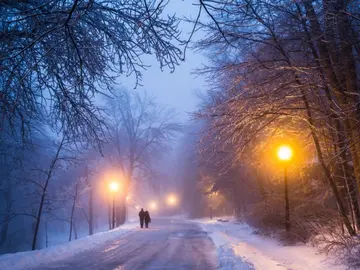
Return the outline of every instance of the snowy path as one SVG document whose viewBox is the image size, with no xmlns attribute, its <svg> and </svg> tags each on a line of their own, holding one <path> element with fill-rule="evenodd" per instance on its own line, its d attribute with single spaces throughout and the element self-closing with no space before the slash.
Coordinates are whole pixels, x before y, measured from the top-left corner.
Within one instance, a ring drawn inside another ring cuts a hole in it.
<svg viewBox="0 0 360 270">
<path fill-rule="evenodd" d="M 99 269 L 124 270 L 129 269 L 133 270 L 140 269 L 216 269 L 217 264 L 215 247 L 205 233 L 197 225 L 185 221 L 177 220 L 164 219 L 162 220 L 154 220 L 149 229 L 136 229 L 122 237 L 108 241 L 90 250 L 79 253 L 77 255 L 39 267 L 29 268 L 24 269 L 48 270 L 53 269 Z"/>
<path fill-rule="evenodd" d="M 343 265 L 338 265 L 329 257 L 324 254 L 318 254 L 316 249 L 307 245 L 287 246 L 280 245 L 276 240 L 256 235 L 251 227 L 245 224 L 240 224 L 230 218 L 225 222 L 205 219 L 197 220 L 191 220 L 170 218 L 154 219 L 150 229 L 139 229 L 137 223 L 128 223 L 112 231 L 103 232 L 64 244 L 40 250 L 0 255 L 0 269 L 23 270 L 49 270 L 53 269 L 102 270 L 121 270 L 164 269 L 172 270 L 192 269 L 210 270 L 214 269 L 225 270 L 327 270 L 343 270 L 347 268 Z"/>
</svg>

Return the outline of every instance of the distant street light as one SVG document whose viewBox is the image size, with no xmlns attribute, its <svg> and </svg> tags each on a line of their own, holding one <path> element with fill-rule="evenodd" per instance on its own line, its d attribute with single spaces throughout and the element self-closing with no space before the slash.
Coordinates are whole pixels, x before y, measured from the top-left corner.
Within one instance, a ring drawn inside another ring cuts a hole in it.
<svg viewBox="0 0 360 270">
<path fill-rule="evenodd" d="M 283 162 L 284 166 L 284 187 L 285 207 L 285 226 L 286 232 L 290 232 L 290 207 L 289 203 L 288 186 L 287 166 L 288 162 L 292 159 L 293 153 L 292 149 L 290 146 L 284 145 L 278 149 L 278 156 L 279 160 Z"/>
<path fill-rule="evenodd" d="M 178 202 L 177 197 L 175 195 L 171 194 L 167 197 L 167 204 L 170 206 L 176 206 Z"/>
<path fill-rule="evenodd" d="M 151 201 L 153 202 L 150 202 L 149 206 L 151 210 L 156 210 L 157 208 L 157 203 L 155 201 Z"/>
<path fill-rule="evenodd" d="M 109 184 L 110 193 L 111 191 L 112 195 L 113 204 L 112 209 L 113 207 L 112 216 L 112 229 L 116 228 L 115 227 L 115 193 L 118 192 L 119 186 L 120 185 L 116 182 L 114 181 Z"/>
</svg>

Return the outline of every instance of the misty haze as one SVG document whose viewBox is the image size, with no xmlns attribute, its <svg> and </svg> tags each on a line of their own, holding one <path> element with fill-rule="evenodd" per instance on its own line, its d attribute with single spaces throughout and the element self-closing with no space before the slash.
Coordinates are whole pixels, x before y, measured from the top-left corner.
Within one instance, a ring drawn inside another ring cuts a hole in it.
<svg viewBox="0 0 360 270">
<path fill-rule="evenodd" d="M 92 269 L 115 270 L 177 269 L 224 270 L 329 270 L 360 269 L 360 0 L 85 0 L 0 0 L 0 270 Z"/>
</svg>

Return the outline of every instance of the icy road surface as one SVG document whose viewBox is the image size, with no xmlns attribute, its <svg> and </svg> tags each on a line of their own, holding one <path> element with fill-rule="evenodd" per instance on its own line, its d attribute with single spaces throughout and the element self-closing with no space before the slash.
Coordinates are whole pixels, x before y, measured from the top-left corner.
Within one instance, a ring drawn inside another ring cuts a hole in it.
<svg viewBox="0 0 360 270">
<path fill-rule="evenodd" d="M 122 270 L 151 269 L 208 269 L 206 270 L 216 269 L 217 263 L 215 247 L 208 237 L 206 232 L 202 231 L 198 225 L 184 221 L 165 219 L 157 220 L 155 218 L 148 229 L 142 229 L 138 228 L 122 237 L 104 243 L 93 249 L 78 254 L 63 261 L 59 261 L 41 267 L 31 268 L 39 270 L 62 269 L 75 269 L 79 270 L 100 269 Z"/>
</svg>

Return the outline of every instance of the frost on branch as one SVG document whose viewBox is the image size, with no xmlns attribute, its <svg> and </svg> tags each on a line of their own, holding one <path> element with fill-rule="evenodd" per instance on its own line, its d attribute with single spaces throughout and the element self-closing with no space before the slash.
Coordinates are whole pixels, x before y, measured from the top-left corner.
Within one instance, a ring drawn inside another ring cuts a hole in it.
<svg viewBox="0 0 360 270">
<path fill-rule="evenodd" d="M 173 72 L 183 52 L 177 47 L 180 43 L 176 16 L 164 16 L 164 9 L 168 1 L 104 0 L 46 1 L 39 0 L 29 1 L 19 0 L 15 1 L 1 1 L 0 6 L 1 29 L 0 34 L 0 81 L 1 85 L 0 108 L 0 127 L 10 125 L 15 132 L 15 126 L 20 126 L 22 136 L 30 128 L 32 119 L 41 118 L 45 114 L 54 127 L 61 129 L 65 127 L 74 135 L 95 138 L 99 143 L 99 131 L 103 123 L 92 98 L 99 93 L 109 93 L 116 78 L 121 75 L 132 75 L 136 77 L 136 84 L 140 83 L 142 71 L 147 67 L 142 61 L 142 56 L 146 54 L 155 54 L 161 68 L 167 67 Z"/>
</svg>

